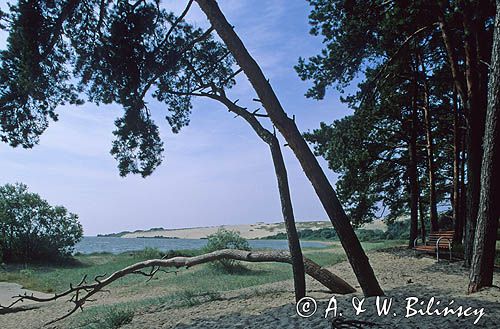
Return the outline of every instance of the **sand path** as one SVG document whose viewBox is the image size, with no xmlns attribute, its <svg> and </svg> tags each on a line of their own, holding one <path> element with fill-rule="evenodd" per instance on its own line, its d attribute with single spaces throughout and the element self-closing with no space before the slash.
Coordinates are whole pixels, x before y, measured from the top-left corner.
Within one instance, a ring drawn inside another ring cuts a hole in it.
<svg viewBox="0 0 500 329">
<path fill-rule="evenodd" d="M 5 306 L 10 304 L 13 300 L 12 296 L 28 294 L 29 295 L 33 294 L 35 296 L 40 298 L 44 297 L 53 296 L 48 294 L 36 291 L 29 290 L 25 289 L 20 285 L 15 283 L 4 282 L 0 282 L 0 305 Z M 22 305 L 35 304 L 35 302 L 25 301 Z"/>
</svg>

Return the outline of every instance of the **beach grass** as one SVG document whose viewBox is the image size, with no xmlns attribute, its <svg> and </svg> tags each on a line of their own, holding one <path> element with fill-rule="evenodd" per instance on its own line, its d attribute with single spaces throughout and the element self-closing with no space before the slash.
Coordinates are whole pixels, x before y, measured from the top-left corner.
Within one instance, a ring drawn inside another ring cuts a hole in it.
<svg viewBox="0 0 500 329">
<path fill-rule="evenodd" d="M 205 264 L 190 268 L 166 269 L 169 273 L 158 273 L 153 280 L 148 281 L 142 276 L 130 275 L 115 282 L 109 288 L 111 294 L 109 298 L 104 295 L 96 297 L 97 302 L 87 304 L 84 312 L 79 312 L 67 319 L 64 325 L 71 328 L 102 329 L 112 329 L 119 328 L 137 319 L 142 319 L 145 314 L 163 314 L 171 312 L 189 312 L 193 309 L 204 309 L 204 303 L 224 301 L 235 294 L 241 298 L 245 296 L 265 295 L 270 293 L 270 284 L 292 279 L 292 273 L 290 264 L 266 263 L 243 263 L 243 267 L 238 271 L 229 274 L 222 269 Z M 70 283 L 78 283 L 86 273 L 91 281 L 96 275 L 109 274 L 124 267 L 143 260 L 160 257 L 165 254 L 150 248 L 142 251 L 118 254 L 100 253 L 75 256 L 75 261 L 68 264 L 50 265 L 6 265 L 0 272 L 0 281 L 16 282 L 29 289 L 50 292 L 62 291 L 68 288 Z M 345 261 L 347 257 L 339 241 L 328 242 L 325 248 L 303 248 L 304 255 L 322 266 L 329 266 Z M 408 241 L 386 240 L 388 241 L 361 242 L 365 251 L 372 252 L 406 245 Z M 200 254 L 202 250 L 184 250 L 175 253 L 188 256 Z"/>
<path fill-rule="evenodd" d="M 20 283 L 25 288 L 45 292 L 55 292 L 67 289 L 70 283 L 78 283 L 86 274 L 90 281 L 97 275 L 110 274 L 115 271 L 135 263 L 148 259 L 161 257 L 163 254 L 156 250 L 150 248 L 140 252 L 131 252 L 119 254 L 99 253 L 75 256 L 75 261 L 68 264 L 55 265 L 51 264 L 45 265 L 20 264 L 6 265 L 0 270 L 0 281 Z M 260 264 L 244 264 L 244 270 L 232 274 L 226 273 L 211 266 L 203 265 L 188 269 L 181 269 L 175 274 L 162 273 L 148 283 L 153 286 L 157 284 L 166 287 L 186 286 L 202 290 L 209 286 L 216 290 L 225 290 L 236 289 L 288 279 L 292 276 L 289 264 L 262 263 Z M 304 248 L 305 255 L 323 266 L 329 266 L 345 260 L 345 254 L 339 242 L 333 242 L 325 248 Z M 144 277 L 130 275 L 112 284 L 114 285 L 131 287 L 145 285 Z M 362 243 L 365 250 L 381 249 L 403 244 L 401 241 L 382 241 L 380 242 L 366 242 Z M 202 252 L 199 250 L 178 251 L 179 254 L 192 256 Z M 172 268 L 167 271 L 174 271 Z"/>
<path fill-rule="evenodd" d="M 153 280 L 148 281 L 141 275 L 129 275 L 113 283 L 109 288 L 117 299 L 116 303 L 109 305 L 88 305 L 85 311 L 77 314 L 71 318 L 72 327 L 85 328 L 114 328 L 131 320 L 135 312 L 148 312 L 183 307 L 189 307 L 220 298 L 220 294 L 227 291 L 242 289 L 291 279 L 292 273 L 290 264 L 268 263 L 244 263 L 242 269 L 234 273 L 228 273 L 221 269 L 205 264 L 187 269 L 166 269 L 169 273 L 159 272 Z M 91 282 L 96 275 L 109 274 L 134 263 L 152 258 L 157 258 L 163 254 L 156 250 L 148 249 L 143 251 L 118 254 L 100 253 L 75 256 L 75 261 L 65 265 L 6 265 L 0 272 L 0 281 L 16 282 L 28 289 L 46 292 L 59 292 L 68 288 L 70 283 L 77 284 L 85 274 Z M 328 243 L 326 248 L 304 248 L 304 255 L 312 259 L 322 266 L 330 266 L 346 260 L 346 256 L 339 242 Z M 364 250 L 384 249 L 404 244 L 404 241 L 392 241 L 362 242 Z M 195 255 L 201 253 L 200 249 L 176 252 L 185 255 Z M 155 297 L 148 296 L 148 291 L 155 291 Z"/>
</svg>

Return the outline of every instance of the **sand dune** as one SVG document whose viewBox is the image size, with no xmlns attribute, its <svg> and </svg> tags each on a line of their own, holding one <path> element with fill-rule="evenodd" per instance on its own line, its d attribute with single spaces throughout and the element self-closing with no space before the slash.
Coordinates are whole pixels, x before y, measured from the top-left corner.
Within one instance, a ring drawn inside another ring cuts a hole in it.
<svg viewBox="0 0 500 329">
<path fill-rule="evenodd" d="M 285 227 L 283 223 L 262 223 L 250 224 L 228 225 L 205 227 L 189 228 L 165 230 L 156 230 L 128 233 L 121 236 L 124 238 L 151 237 L 159 236 L 173 238 L 198 239 L 206 238 L 207 236 L 216 232 L 220 228 L 224 228 L 228 230 L 237 231 L 245 238 L 250 239 L 257 239 L 277 234 L 278 233 L 285 233 Z M 315 230 L 323 228 L 331 228 L 332 226 L 331 222 L 327 221 L 311 221 L 309 222 L 297 222 L 296 225 L 298 230 L 310 229 Z M 378 229 L 385 230 L 386 228 L 385 224 L 381 221 L 375 221 L 374 223 L 368 224 L 363 227 L 367 229 Z"/>
</svg>

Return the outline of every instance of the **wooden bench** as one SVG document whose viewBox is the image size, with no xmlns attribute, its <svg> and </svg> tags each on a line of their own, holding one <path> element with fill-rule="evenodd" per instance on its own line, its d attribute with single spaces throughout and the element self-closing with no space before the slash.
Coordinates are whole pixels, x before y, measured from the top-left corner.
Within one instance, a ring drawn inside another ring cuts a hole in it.
<svg viewBox="0 0 500 329">
<path fill-rule="evenodd" d="M 414 241 L 414 250 L 419 252 L 423 252 L 432 254 L 436 254 L 437 260 L 439 262 L 439 257 L 440 251 L 444 251 L 448 250 L 450 261 L 452 257 L 451 245 L 452 246 L 454 231 L 439 231 L 437 232 L 433 232 L 429 235 L 428 239 L 425 244 L 417 245 L 418 241 L 422 237 L 417 237 Z"/>
</svg>

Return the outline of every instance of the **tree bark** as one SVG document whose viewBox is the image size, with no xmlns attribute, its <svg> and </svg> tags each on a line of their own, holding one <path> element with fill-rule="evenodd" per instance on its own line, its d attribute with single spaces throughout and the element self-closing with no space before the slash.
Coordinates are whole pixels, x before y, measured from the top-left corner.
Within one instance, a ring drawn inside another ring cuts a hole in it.
<svg viewBox="0 0 500 329">
<path fill-rule="evenodd" d="M 467 168 L 467 186 L 465 195 L 466 201 L 464 239 L 464 250 L 465 266 L 470 266 L 475 227 L 479 200 L 482 150 L 481 140 L 484 129 L 484 117 L 486 105 L 486 94 L 480 71 L 478 61 L 480 57 L 477 41 L 487 37 L 479 28 L 479 23 L 476 13 L 477 5 L 470 1 L 463 0 L 458 2 L 462 16 L 464 39 L 462 46 L 465 52 L 465 75 L 459 68 L 456 51 L 458 47 L 454 44 L 451 31 L 448 26 L 444 15 L 448 2 L 444 1 L 439 1 L 438 17 L 444 44 L 446 49 L 454 83 L 465 110 L 467 131 L 466 130 Z"/>
<path fill-rule="evenodd" d="M 411 118 L 409 121 L 409 127 L 410 133 L 408 145 L 408 165 L 407 169 L 408 181 L 408 190 L 410 198 L 410 234 L 408 247 L 413 249 L 414 241 L 418 236 L 418 217 L 419 195 L 419 187 L 417 165 L 417 124 L 418 120 L 417 105 L 417 80 L 415 76 L 413 83 L 411 111 Z"/>
<path fill-rule="evenodd" d="M 497 229 L 500 215 L 500 133 L 500 0 L 496 0 L 497 10 L 495 24 L 492 56 L 488 89 L 488 101 L 486 123 L 484 138 L 484 151 L 482 160 L 480 201 L 475 236 L 468 291 L 472 293 L 478 291 L 480 288 L 493 285 L 493 277 Z"/>
<path fill-rule="evenodd" d="M 463 193 L 461 186 L 461 161 L 460 156 L 462 147 L 461 146 L 461 124 L 458 100 L 456 90 L 454 90 L 453 97 L 453 141 L 454 139 L 453 146 L 454 155 L 453 166 L 453 198 L 452 202 L 454 226 L 454 235 L 453 239 L 455 243 L 462 244 L 463 234 L 463 229 L 464 225 L 461 201 L 461 193 Z"/>
<path fill-rule="evenodd" d="M 480 89 L 481 83 L 481 78 L 479 74 L 477 49 L 476 40 L 476 32 L 475 23 L 471 21 L 468 16 L 473 14 L 472 9 L 467 6 L 463 9 L 464 13 L 464 42 L 466 69 L 467 95 L 467 104 L 466 108 L 467 120 L 467 194 L 464 245 L 464 263 L 466 267 L 470 266 L 472 255 L 479 201 L 482 152 L 482 140 L 484 129 L 485 102 L 483 98 L 484 91 Z"/>
<path fill-rule="evenodd" d="M 278 184 L 283 215 L 288 239 L 288 243 L 292 261 L 292 267 L 294 278 L 295 295 L 297 303 L 301 299 L 306 296 L 306 288 L 304 264 L 302 260 L 302 253 L 298 234 L 296 228 L 291 199 L 286 169 L 278 139 L 273 135 L 272 141 L 269 145 L 271 152 Z"/>
<path fill-rule="evenodd" d="M 298 234 L 296 228 L 286 168 L 279 143 L 276 136 L 262 126 L 255 116 L 244 108 L 239 106 L 232 102 L 226 97 L 224 92 L 220 91 L 221 94 L 211 94 L 206 96 L 223 103 L 229 111 L 242 117 L 253 129 L 260 138 L 269 146 L 277 180 L 283 217 L 287 234 L 288 244 L 291 256 L 296 302 L 306 296 L 306 287 L 303 257 Z"/>
<path fill-rule="evenodd" d="M 422 239 L 422 243 L 425 244 L 426 238 L 426 229 L 425 220 L 424 207 L 422 199 L 419 193 L 418 204 L 419 202 L 419 207 L 420 227 L 420 232 Z"/>
<path fill-rule="evenodd" d="M 416 153 L 416 141 L 412 138 L 410 138 L 410 142 L 408 147 L 409 155 L 409 162 L 407 171 L 408 177 L 408 187 L 410 198 L 410 234 L 408 247 L 413 248 L 414 241 L 418 236 L 418 218 L 419 194 L 417 174 Z"/>
<path fill-rule="evenodd" d="M 430 214 L 431 232 L 438 231 L 439 229 L 437 207 L 436 187 L 434 153 L 434 144 L 432 134 L 431 117 L 429 99 L 429 89 L 427 81 L 427 76 L 424 61 L 420 60 L 422 71 L 422 78 L 424 90 L 424 104 L 423 108 L 426 134 L 426 145 L 428 165 L 429 189 L 429 202 Z"/>
<path fill-rule="evenodd" d="M 468 155 L 467 154 L 466 139 L 466 135 L 465 131 L 462 131 L 461 142 L 461 150 L 460 173 L 460 210 L 462 222 L 462 244 L 465 231 L 465 221 L 466 207 L 467 193 L 465 177 L 466 177 L 466 164 Z"/>
<path fill-rule="evenodd" d="M 240 39 L 224 16 L 215 0 L 196 0 L 201 8 L 248 78 L 273 123 L 283 136 L 298 159 L 306 175 L 311 182 L 337 233 L 361 287 L 366 296 L 384 295 L 367 257 L 333 189 L 318 162 L 292 119 L 287 116 L 271 86 L 258 65 L 249 53 Z"/>
</svg>

